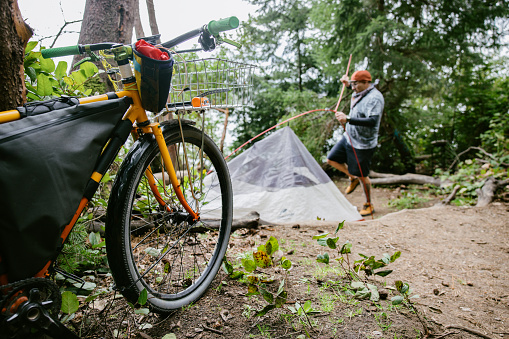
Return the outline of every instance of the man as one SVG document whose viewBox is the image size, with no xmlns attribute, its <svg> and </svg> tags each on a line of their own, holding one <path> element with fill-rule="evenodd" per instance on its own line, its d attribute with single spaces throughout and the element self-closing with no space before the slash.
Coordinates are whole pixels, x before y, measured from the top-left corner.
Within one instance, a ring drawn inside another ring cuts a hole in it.
<svg viewBox="0 0 509 339">
<path fill-rule="evenodd" d="M 327 160 L 330 165 L 344 173 L 350 178 L 350 184 L 346 190 L 346 194 L 352 193 L 361 181 L 367 201 L 359 213 L 364 216 L 374 213 L 374 208 L 370 196 L 370 190 L 371 186 L 369 178 L 370 163 L 377 144 L 379 127 L 384 105 L 384 100 L 383 96 L 374 86 L 370 73 L 364 69 L 353 73 L 351 82 L 348 80 L 348 76 L 344 75 L 341 80 L 345 85 L 350 86 L 354 91 L 351 101 L 350 113 L 349 117 L 342 112 L 336 112 L 336 118 L 345 129 L 344 137 L 332 148 Z"/>
</svg>

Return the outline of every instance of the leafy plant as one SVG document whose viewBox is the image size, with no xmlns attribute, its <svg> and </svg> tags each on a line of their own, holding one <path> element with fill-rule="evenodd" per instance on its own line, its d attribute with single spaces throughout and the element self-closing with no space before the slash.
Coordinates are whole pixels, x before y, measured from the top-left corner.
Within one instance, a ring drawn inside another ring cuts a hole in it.
<svg viewBox="0 0 509 339">
<path fill-rule="evenodd" d="M 35 41 L 29 41 L 25 50 L 24 68 L 25 70 L 25 84 L 27 91 L 27 97 L 29 101 L 36 100 L 43 100 L 50 97 L 55 97 L 63 95 L 76 96 L 81 97 L 90 95 L 93 92 L 91 88 L 86 89 L 86 83 L 95 78 L 99 73 L 98 69 L 92 62 L 85 62 L 81 64 L 79 70 L 74 71 L 68 75 L 66 74 L 68 66 L 66 61 L 60 61 L 56 66 L 52 59 L 46 59 L 42 57 L 41 52 L 36 52 L 33 50 L 39 43 Z"/>
<path fill-rule="evenodd" d="M 349 273 L 351 278 L 354 279 L 361 280 L 360 273 L 362 270 L 366 277 L 377 275 L 385 277 L 393 271 L 391 270 L 380 270 L 397 259 L 402 254 L 398 251 L 391 256 L 385 253 L 381 259 L 376 260 L 374 256 L 369 256 L 359 253 L 362 259 L 357 260 L 352 263 L 350 259 L 352 244 L 347 241 L 341 245 L 338 245 L 339 237 L 328 237 L 329 233 L 326 233 L 318 235 L 312 237 L 320 245 L 336 251 L 339 257 L 335 259 L 345 271 Z M 322 263 L 329 265 L 330 261 L 330 257 L 328 253 L 318 254 L 316 261 Z M 344 225 L 344 221 L 339 223 L 334 233 L 335 236 Z"/>
<path fill-rule="evenodd" d="M 225 258 L 222 266 L 224 271 L 228 274 L 230 278 L 235 279 L 243 278 L 248 287 L 248 296 L 255 295 L 261 295 L 268 304 L 261 310 L 256 313 L 256 316 L 262 316 L 271 310 L 283 307 L 287 299 L 287 293 L 285 286 L 286 277 L 292 265 L 291 261 L 287 258 L 283 256 L 283 252 L 279 248 L 279 242 L 275 237 L 271 236 L 264 245 L 260 245 L 257 250 L 241 258 L 241 265 L 246 272 L 240 271 L 235 271 L 230 262 Z M 255 270 L 269 269 L 278 265 L 284 270 L 285 278 L 281 279 L 278 290 L 272 293 L 266 283 L 271 283 L 275 280 L 268 278 L 262 273 L 258 274 L 254 274 Z"/>
</svg>

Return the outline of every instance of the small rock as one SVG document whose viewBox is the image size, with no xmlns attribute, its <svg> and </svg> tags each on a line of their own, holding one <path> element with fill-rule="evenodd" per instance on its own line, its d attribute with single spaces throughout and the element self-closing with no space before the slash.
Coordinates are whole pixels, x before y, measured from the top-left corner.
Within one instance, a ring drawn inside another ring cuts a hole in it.
<svg viewBox="0 0 509 339">
<path fill-rule="evenodd" d="M 382 338 L 383 335 L 382 332 L 378 331 L 373 331 L 372 334 L 373 338 Z"/>
<path fill-rule="evenodd" d="M 466 312 L 471 312 L 472 310 L 472 309 L 465 307 L 460 307 L 460 309 Z"/>
<path fill-rule="evenodd" d="M 196 328 L 193 330 L 197 333 L 203 332 L 203 329 L 201 328 Z"/>
<path fill-rule="evenodd" d="M 435 288 L 433 291 L 434 295 L 439 295 L 440 292 L 438 288 Z"/>
<path fill-rule="evenodd" d="M 294 225 L 293 224 L 292 228 L 297 229 L 299 229 L 301 226 L 298 224 Z"/>
<path fill-rule="evenodd" d="M 445 281 L 442 281 L 442 285 L 446 287 L 449 287 L 450 286 L 449 282 Z"/>
<path fill-rule="evenodd" d="M 468 286 L 473 286 L 474 285 L 473 282 L 469 281 L 467 283 Z"/>
</svg>

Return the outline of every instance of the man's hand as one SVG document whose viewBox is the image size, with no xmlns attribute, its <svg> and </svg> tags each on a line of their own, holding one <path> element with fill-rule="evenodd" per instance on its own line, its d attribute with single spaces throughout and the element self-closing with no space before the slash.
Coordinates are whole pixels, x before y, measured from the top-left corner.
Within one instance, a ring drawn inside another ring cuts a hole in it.
<svg viewBox="0 0 509 339">
<path fill-rule="evenodd" d="M 336 112 L 335 115 L 338 121 L 343 125 L 345 125 L 347 121 L 347 115 L 346 115 L 342 112 Z"/>
<path fill-rule="evenodd" d="M 349 78 L 348 75 L 345 74 L 340 80 L 345 86 L 348 86 L 349 85 L 348 80 L 349 82 Z"/>
</svg>

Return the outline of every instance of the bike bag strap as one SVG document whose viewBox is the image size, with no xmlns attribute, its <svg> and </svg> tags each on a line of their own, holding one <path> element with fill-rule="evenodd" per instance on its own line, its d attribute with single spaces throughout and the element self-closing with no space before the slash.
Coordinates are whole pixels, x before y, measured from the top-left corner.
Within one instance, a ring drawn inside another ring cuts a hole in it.
<svg viewBox="0 0 509 339">
<path fill-rule="evenodd" d="M 79 103 L 79 98 L 62 95 L 61 97 L 44 101 L 40 101 L 32 102 L 26 104 L 21 107 L 19 107 L 16 109 L 20 112 L 21 118 L 32 116 L 45 113 L 78 105 Z"/>
</svg>

